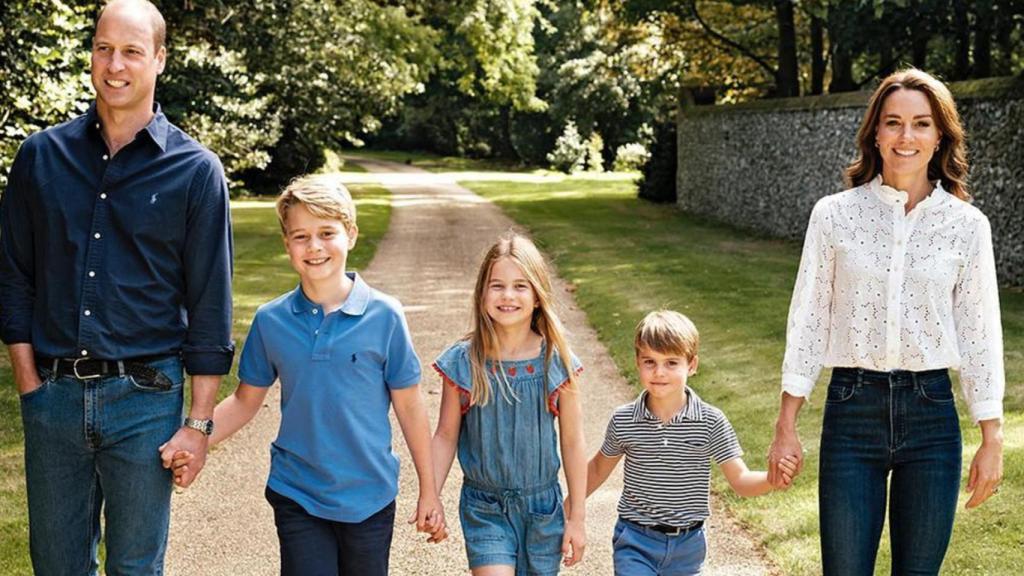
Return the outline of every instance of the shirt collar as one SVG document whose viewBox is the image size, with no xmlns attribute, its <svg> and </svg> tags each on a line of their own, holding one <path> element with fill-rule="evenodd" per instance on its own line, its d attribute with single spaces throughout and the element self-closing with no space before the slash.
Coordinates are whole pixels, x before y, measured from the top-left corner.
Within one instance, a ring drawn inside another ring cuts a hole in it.
<svg viewBox="0 0 1024 576">
<path fill-rule="evenodd" d="M 166 145 L 169 126 L 169 121 L 163 113 L 159 103 L 154 103 L 154 116 L 143 130 L 149 137 L 162 151 L 166 151 Z M 88 126 L 99 134 L 101 126 L 101 120 L 98 114 L 94 100 L 90 105 L 86 115 L 88 122 Z"/>
<path fill-rule="evenodd" d="M 353 286 L 348 296 L 339 311 L 351 316 L 364 315 L 371 297 L 371 289 L 356 272 L 346 272 L 347 276 L 353 281 Z M 310 300 L 303 292 L 300 283 L 293 292 L 291 298 L 291 308 L 294 314 L 306 313 L 314 309 L 321 309 L 320 305 Z"/>
<path fill-rule="evenodd" d="M 868 183 L 868 188 L 879 198 L 886 204 L 895 205 L 905 205 L 908 199 L 908 193 L 886 185 L 882 183 L 882 176 L 879 174 Z M 927 209 L 942 204 L 950 195 L 942 188 L 941 180 L 937 180 L 932 191 L 927 197 L 917 204 L 914 210 L 923 209 Z"/>
<path fill-rule="evenodd" d="M 672 417 L 671 423 L 679 423 L 684 420 L 697 421 L 703 420 L 702 402 L 698 396 L 688 385 L 686 388 L 687 400 L 686 405 Z M 646 406 L 646 398 L 648 394 L 645 389 L 639 396 L 634 403 L 632 418 L 634 422 L 641 422 L 645 420 L 659 420 L 656 416 L 652 414 Z"/>
</svg>

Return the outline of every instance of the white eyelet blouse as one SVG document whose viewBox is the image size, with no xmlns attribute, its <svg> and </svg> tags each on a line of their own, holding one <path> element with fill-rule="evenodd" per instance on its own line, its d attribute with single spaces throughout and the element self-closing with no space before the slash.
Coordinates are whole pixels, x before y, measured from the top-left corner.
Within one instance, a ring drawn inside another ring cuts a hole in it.
<svg viewBox="0 0 1024 576">
<path fill-rule="evenodd" d="M 978 209 L 944 191 L 940 184 L 909 213 L 905 214 L 906 193 L 882 184 L 880 176 L 865 185 L 820 199 L 813 210 L 806 234 L 799 271 L 790 306 L 782 382 L 783 390 L 795 396 L 808 398 L 823 366 L 856 367 L 879 371 L 950 368 L 959 370 L 962 390 L 974 422 L 1001 417 L 1005 382 L 998 290 L 989 221 Z"/>
</svg>

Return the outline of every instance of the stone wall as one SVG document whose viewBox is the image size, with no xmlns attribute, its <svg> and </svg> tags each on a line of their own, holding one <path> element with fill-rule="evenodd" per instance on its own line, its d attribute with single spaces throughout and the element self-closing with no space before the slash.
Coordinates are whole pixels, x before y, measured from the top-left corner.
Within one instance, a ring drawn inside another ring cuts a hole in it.
<svg viewBox="0 0 1024 576">
<path fill-rule="evenodd" d="M 819 197 L 843 190 L 842 173 L 857 151 L 853 141 L 869 96 L 868 92 L 750 102 L 731 106 L 681 106 L 678 119 L 678 161 L 676 186 L 679 206 L 686 211 L 775 237 L 802 238 L 811 209 Z M 991 220 L 1000 282 L 1018 286 L 1024 285 L 1024 76 L 950 84 L 968 133 L 971 190 L 976 204 Z"/>
</svg>

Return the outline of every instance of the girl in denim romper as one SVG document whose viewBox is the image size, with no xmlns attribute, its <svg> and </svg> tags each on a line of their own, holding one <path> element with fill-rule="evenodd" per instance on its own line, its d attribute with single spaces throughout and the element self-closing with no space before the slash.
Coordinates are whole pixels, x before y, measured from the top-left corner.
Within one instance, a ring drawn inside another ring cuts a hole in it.
<svg viewBox="0 0 1024 576">
<path fill-rule="evenodd" d="M 530 240 L 514 234 L 499 241 L 489 251 L 478 276 L 475 296 L 474 331 L 441 354 L 433 365 L 444 381 L 441 415 L 433 441 L 436 477 L 442 486 L 457 450 L 464 477 L 460 501 L 460 514 L 470 569 L 477 576 L 485 574 L 557 574 L 563 553 L 569 566 L 581 560 L 585 539 L 583 526 L 586 468 L 576 376 L 582 368 L 565 343 L 560 323 L 552 312 L 550 281 L 543 259 Z M 559 456 L 555 420 L 557 415 L 570 499 L 569 512 L 563 510 L 561 489 L 558 482 Z"/>
</svg>

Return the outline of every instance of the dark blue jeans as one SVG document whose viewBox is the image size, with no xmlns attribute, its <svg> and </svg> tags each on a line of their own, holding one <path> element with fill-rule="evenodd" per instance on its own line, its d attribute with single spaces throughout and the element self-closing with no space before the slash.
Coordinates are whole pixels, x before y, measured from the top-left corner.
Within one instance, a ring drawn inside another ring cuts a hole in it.
<svg viewBox="0 0 1024 576">
<path fill-rule="evenodd" d="M 162 467 L 158 447 L 175 433 L 182 423 L 183 377 L 181 361 L 175 356 L 150 364 L 167 375 L 174 385 L 167 391 L 126 376 L 81 380 L 69 377 L 55 378 L 46 367 L 40 366 L 41 387 L 20 397 L 24 430 L 30 549 L 34 572 L 39 576 L 97 574 L 101 509 L 105 517 L 106 575 L 162 575 L 170 513 L 171 473 Z"/>
<path fill-rule="evenodd" d="M 938 575 L 951 535 L 961 475 L 961 434 L 950 381 L 947 370 L 877 372 L 854 368 L 835 368 L 828 389 L 821 442 L 819 498 L 823 568 L 826 576 L 872 576 L 878 545 L 884 522 L 888 496 L 893 575 Z"/>
<path fill-rule="evenodd" d="M 265 491 L 265 497 L 273 508 L 280 546 L 282 576 L 387 576 L 396 508 L 394 501 L 362 522 L 354 523 L 335 522 L 310 515 L 296 502 L 268 488 Z"/>
</svg>

